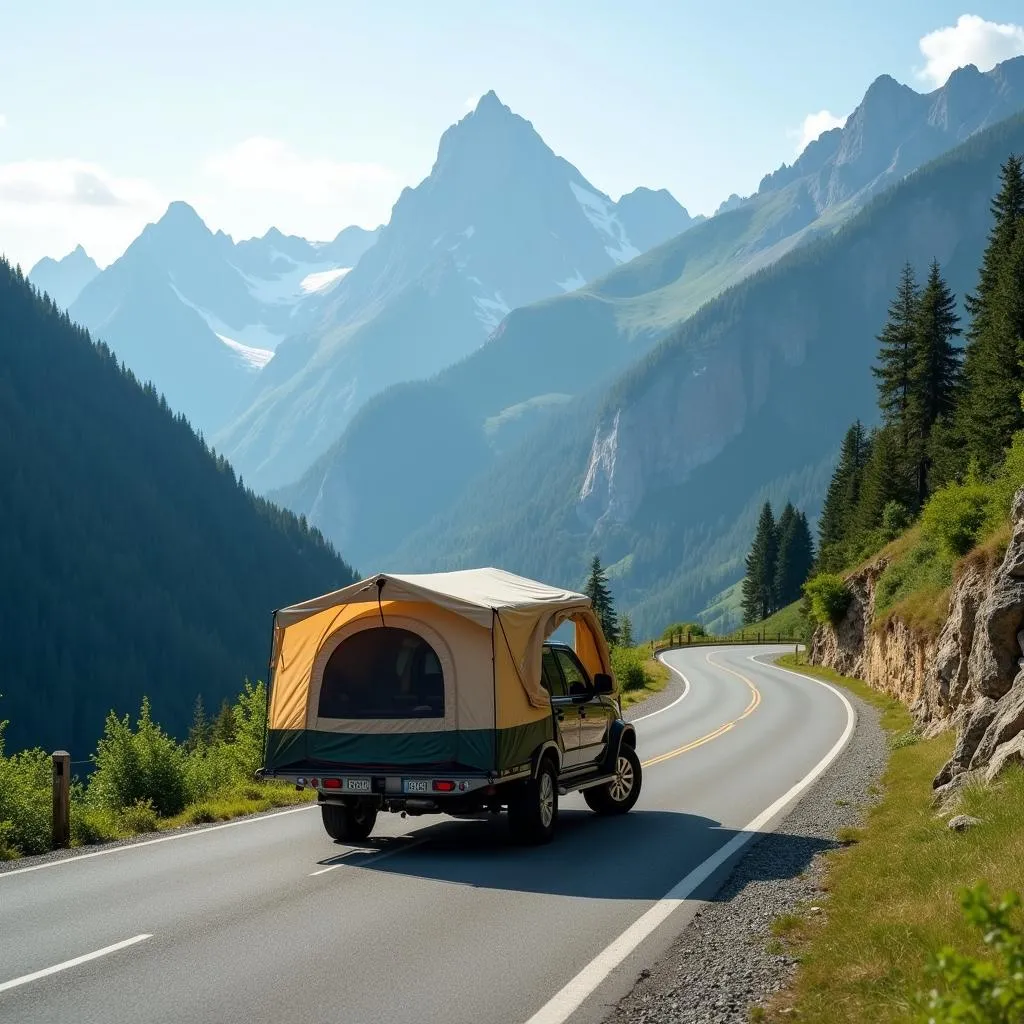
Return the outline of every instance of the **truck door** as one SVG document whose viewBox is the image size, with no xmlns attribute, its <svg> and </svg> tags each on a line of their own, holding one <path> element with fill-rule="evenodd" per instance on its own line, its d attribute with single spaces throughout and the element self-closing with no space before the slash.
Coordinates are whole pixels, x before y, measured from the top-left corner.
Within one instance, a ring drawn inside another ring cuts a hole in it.
<svg viewBox="0 0 1024 1024">
<path fill-rule="evenodd" d="M 562 767 L 570 768 L 580 763 L 580 722 L 579 705 L 570 698 L 565 680 L 554 652 L 546 646 L 543 651 L 542 664 L 542 683 L 551 695 L 553 712 L 555 723 L 563 753 Z"/>
<path fill-rule="evenodd" d="M 580 721 L 580 747 L 579 764 L 599 763 L 604 757 L 610 730 L 615 714 L 612 704 L 594 693 L 593 684 L 573 651 L 559 648 L 557 652 L 558 662 L 566 681 L 570 697 L 576 704 Z"/>
</svg>

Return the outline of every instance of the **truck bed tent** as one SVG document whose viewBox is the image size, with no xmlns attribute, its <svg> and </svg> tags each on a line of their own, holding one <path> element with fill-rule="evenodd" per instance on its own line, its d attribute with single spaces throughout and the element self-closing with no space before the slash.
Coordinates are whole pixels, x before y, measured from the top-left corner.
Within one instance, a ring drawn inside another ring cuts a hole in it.
<svg viewBox="0 0 1024 1024">
<path fill-rule="evenodd" d="M 444 573 L 407 575 L 382 574 L 275 613 L 265 766 L 270 772 L 337 765 L 447 766 L 498 772 L 522 763 L 553 730 L 549 695 L 541 684 L 542 645 L 563 621 L 575 624 L 575 651 L 590 674 L 611 673 L 608 648 L 588 597 L 491 568 Z"/>
</svg>

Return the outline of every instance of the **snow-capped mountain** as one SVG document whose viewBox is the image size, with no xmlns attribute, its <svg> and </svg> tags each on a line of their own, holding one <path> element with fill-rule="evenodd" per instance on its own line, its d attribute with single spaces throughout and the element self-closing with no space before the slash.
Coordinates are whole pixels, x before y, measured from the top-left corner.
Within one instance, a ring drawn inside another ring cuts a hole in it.
<svg viewBox="0 0 1024 1024">
<path fill-rule="evenodd" d="M 694 221 L 667 192 L 639 189 L 616 203 L 585 179 L 575 167 L 551 151 L 531 125 L 488 92 L 473 111 L 443 134 L 432 173 L 417 187 L 404 189 L 376 243 L 325 299 L 317 320 L 301 338 L 288 340 L 261 376 L 258 394 L 245 412 L 215 440 L 253 485 L 266 489 L 293 480 L 334 441 L 367 398 L 396 383 L 428 377 L 480 347 L 513 308 L 574 290 L 690 226 Z"/>
<path fill-rule="evenodd" d="M 158 222 L 148 225 L 120 258 L 90 280 L 70 306 L 70 315 L 107 343 L 140 379 L 153 381 L 175 411 L 183 412 L 198 429 L 212 432 L 226 420 L 283 338 L 302 330 L 314 319 L 317 303 L 348 272 L 374 240 L 376 233 L 348 227 L 333 242 L 315 243 L 271 229 L 265 236 L 236 243 L 224 232 L 213 233 L 187 203 L 174 202 Z"/>
<path fill-rule="evenodd" d="M 46 256 L 34 265 L 28 276 L 29 281 L 42 292 L 46 292 L 58 307 L 66 309 L 71 305 L 83 289 L 100 271 L 98 265 L 88 255 L 80 244 L 70 253 L 58 261 Z"/>
</svg>

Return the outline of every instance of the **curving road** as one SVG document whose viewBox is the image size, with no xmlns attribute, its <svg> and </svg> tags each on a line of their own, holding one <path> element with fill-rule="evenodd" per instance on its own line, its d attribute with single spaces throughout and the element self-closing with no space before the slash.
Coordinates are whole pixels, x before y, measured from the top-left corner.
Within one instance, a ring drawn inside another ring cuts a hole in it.
<svg viewBox="0 0 1024 1024">
<path fill-rule="evenodd" d="M 635 719 L 646 776 L 640 803 L 626 818 L 598 819 L 577 795 L 562 799 L 558 836 L 551 846 L 526 850 L 506 845 L 504 820 L 462 822 L 436 817 L 381 816 L 373 841 L 359 848 L 330 844 L 315 809 L 304 808 L 0 872 L 0 1021 L 7 1022 L 304 1022 L 311 1024 L 582 1024 L 596 1021 L 686 924 L 701 899 L 712 899 L 744 845 L 758 833 L 776 829 L 786 810 L 837 755 L 853 730 L 853 711 L 836 689 L 766 663 L 779 647 L 700 648 L 669 653 L 666 662 L 685 677 L 683 696 L 663 710 Z M 784 827 L 771 841 L 786 843 Z"/>
</svg>

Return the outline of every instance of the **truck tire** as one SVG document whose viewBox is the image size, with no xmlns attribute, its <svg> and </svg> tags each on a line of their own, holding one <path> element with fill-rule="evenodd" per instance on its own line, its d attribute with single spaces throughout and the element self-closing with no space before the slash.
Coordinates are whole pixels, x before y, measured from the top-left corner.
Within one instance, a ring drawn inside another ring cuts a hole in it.
<svg viewBox="0 0 1024 1024">
<path fill-rule="evenodd" d="M 378 809 L 366 803 L 356 802 L 350 805 L 334 804 L 321 804 L 323 824 L 326 832 L 334 841 L 349 842 L 362 841 L 369 837 L 375 825 Z"/>
<path fill-rule="evenodd" d="M 522 844 L 537 845 L 549 842 L 554 836 L 558 811 L 558 793 L 555 767 L 549 759 L 545 759 L 540 764 L 535 778 L 527 781 L 509 804 L 509 825 L 513 838 Z"/>
<path fill-rule="evenodd" d="M 642 783 L 642 766 L 633 747 L 622 745 L 617 756 L 615 778 L 609 783 L 583 790 L 584 799 L 591 809 L 600 815 L 625 814 L 636 804 L 639 797 Z"/>
</svg>

